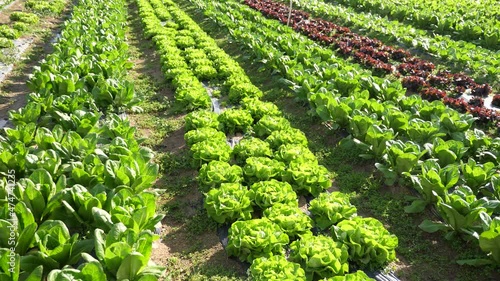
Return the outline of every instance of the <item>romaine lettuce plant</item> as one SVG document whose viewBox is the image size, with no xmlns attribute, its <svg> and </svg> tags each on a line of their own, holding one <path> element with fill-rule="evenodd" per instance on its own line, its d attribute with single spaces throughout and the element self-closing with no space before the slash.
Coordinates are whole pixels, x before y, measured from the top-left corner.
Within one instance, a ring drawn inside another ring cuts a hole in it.
<svg viewBox="0 0 500 281">
<path fill-rule="evenodd" d="M 100 229 L 94 230 L 95 242 L 95 247 L 96 259 L 85 252 L 82 256 L 86 262 L 99 261 L 107 275 L 120 280 L 157 280 L 164 270 L 164 268 L 148 263 L 151 255 L 153 241 L 159 238 L 150 231 L 143 231 L 138 233 L 131 229 L 126 228 L 123 224 L 119 223 L 112 226 L 110 231 L 106 234 Z"/>
<path fill-rule="evenodd" d="M 395 249 L 398 245 L 398 238 L 385 229 L 381 222 L 373 218 L 355 217 L 349 220 L 344 220 L 340 222 L 332 228 L 332 235 L 335 239 L 344 243 L 349 248 L 349 258 L 354 262 L 360 266 L 370 269 L 380 268 L 386 264 L 396 259 Z"/>
<path fill-rule="evenodd" d="M 449 190 L 459 182 L 460 178 L 460 172 L 457 164 L 450 164 L 443 168 L 442 169 L 437 162 L 430 160 L 425 161 L 421 167 L 422 171 L 416 175 L 405 174 L 409 175 L 414 187 L 420 194 L 423 198 L 415 198 L 411 205 L 405 208 L 405 211 L 409 213 L 415 213 L 423 211 L 427 204 L 437 202 L 437 197 L 441 197 L 448 193 Z"/>
<path fill-rule="evenodd" d="M 308 280 L 314 280 L 315 277 L 324 278 L 332 277 L 338 275 L 343 275 L 349 271 L 349 266 L 348 262 L 349 254 L 346 246 L 340 242 L 334 241 L 331 237 L 323 236 L 324 235 L 314 236 L 311 234 L 306 234 L 301 236 L 301 238 L 291 243 L 290 248 L 290 261 L 299 263 L 305 271 Z"/>
<path fill-rule="evenodd" d="M 199 172 L 198 177 L 198 181 L 202 190 L 207 191 L 213 188 L 219 187 L 223 183 L 238 183 L 243 181 L 243 172 L 241 167 L 236 165 L 230 165 L 229 163 L 220 161 L 212 161 L 207 164 L 203 164 Z"/>
<path fill-rule="evenodd" d="M 248 195 L 252 201 L 252 204 L 257 206 L 262 209 L 265 209 L 272 206 L 277 203 L 281 203 L 286 204 L 293 206 L 297 206 L 297 196 L 292 187 L 289 183 L 285 182 L 281 182 L 273 179 L 266 181 L 261 181 L 254 183 L 251 187 Z"/>
<path fill-rule="evenodd" d="M 305 271 L 301 268 L 299 264 L 288 261 L 285 257 L 281 256 L 273 256 L 265 259 L 265 257 L 254 259 L 250 268 L 248 272 L 249 274 L 249 280 L 254 281 L 306 281 Z"/>
<path fill-rule="evenodd" d="M 496 172 L 496 166 L 493 162 L 488 162 L 483 164 L 479 164 L 473 159 L 469 159 L 468 163 L 462 163 L 461 168 L 464 179 L 466 184 L 470 187 L 477 192 L 480 187 L 488 183 L 491 178 Z"/>
<path fill-rule="evenodd" d="M 349 219 L 354 216 L 355 216 L 357 211 L 356 207 L 351 204 L 349 200 L 349 196 L 346 194 L 338 192 L 334 192 L 330 193 L 322 193 L 315 199 L 311 200 L 309 210 L 313 216 L 313 218 L 317 227 L 323 230 L 328 228 L 333 225 L 345 219 Z"/>
<path fill-rule="evenodd" d="M 291 184 L 297 192 L 302 193 L 310 194 L 316 197 L 324 190 L 329 188 L 332 184 L 331 180 L 331 176 L 328 170 L 323 166 L 319 165 L 315 162 L 307 162 L 303 163 L 299 161 L 291 161 L 287 169 L 284 174 L 283 179 Z"/>
<path fill-rule="evenodd" d="M 229 229 L 228 242 L 226 249 L 228 255 L 237 257 L 242 261 L 252 262 L 255 258 L 264 257 L 268 258 L 277 255 L 283 256 L 286 253 L 284 248 L 289 242 L 289 238 L 281 228 L 276 224 L 265 218 L 260 219 L 256 219 L 234 222 Z"/>
<path fill-rule="evenodd" d="M 412 171 L 414 167 L 418 164 L 419 160 L 427 151 L 422 149 L 419 145 L 411 141 L 405 142 L 398 140 L 392 140 L 387 142 L 388 147 L 387 152 L 383 157 L 385 164 L 379 163 L 375 164 L 376 168 L 384 174 L 386 185 L 393 185 L 403 173 L 408 173 Z"/>
<path fill-rule="evenodd" d="M 290 238 L 294 238 L 302 235 L 311 232 L 312 224 L 312 219 L 306 214 L 296 205 L 277 203 L 264 211 L 264 216 L 278 225 L 283 229 Z"/>
<path fill-rule="evenodd" d="M 444 238 L 450 239 L 455 235 L 462 233 L 467 234 L 466 238 L 478 238 L 478 232 L 481 232 L 486 221 L 496 208 L 500 205 L 500 201 L 496 200 L 489 200 L 485 197 L 478 199 L 472 190 L 466 186 L 461 186 L 449 194 L 444 194 L 444 196 L 438 197 L 437 209 L 444 222 L 433 222 L 429 220 L 425 220 L 418 226 L 426 232 L 435 232 L 441 230 L 447 232 Z"/>
<path fill-rule="evenodd" d="M 208 215 L 218 223 L 232 222 L 241 219 L 246 220 L 251 219 L 253 210 L 248 189 L 239 183 L 222 183 L 219 188 L 215 188 L 206 193 L 205 196 L 204 206 L 207 211 Z"/>
<path fill-rule="evenodd" d="M 425 145 L 430 152 L 432 157 L 438 159 L 439 164 L 443 167 L 447 165 L 452 164 L 460 160 L 464 156 L 468 149 L 468 148 L 464 146 L 463 142 L 452 140 L 445 141 L 440 138 L 436 138 L 432 144 Z"/>
<path fill-rule="evenodd" d="M 497 264 L 500 264 L 500 217 L 495 217 L 491 222 L 488 230 L 482 232 L 479 238 L 479 244 L 482 251 L 486 252 L 491 259 Z"/>
</svg>

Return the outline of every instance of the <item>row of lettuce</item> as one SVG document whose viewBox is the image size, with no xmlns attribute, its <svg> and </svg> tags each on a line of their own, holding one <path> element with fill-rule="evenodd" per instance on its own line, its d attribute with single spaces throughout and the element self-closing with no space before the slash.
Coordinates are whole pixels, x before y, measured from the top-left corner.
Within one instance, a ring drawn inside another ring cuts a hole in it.
<svg viewBox="0 0 500 281">
<path fill-rule="evenodd" d="M 356 215 L 356 208 L 350 204 L 348 196 L 339 192 L 325 192 L 331 185 L 331 175 L 326 168 L 318 164 L 316 157 L 307 147 L 307 138 L 300 130 L 293 128 L 274 104 L 259 100 L 263 93 L 253 85 L 240 66 L 218 47 L 215 41 L 210 37 L 171 0 L 137 0 L 146 35 L 152 38 L 158 48 L 164 74 L 176 89 L 175 94 L 180 103 L 201 108 L 188 114 L 185 119 L 186 142 L 190 149 L 194 166 L 200 168 L 198 178 L 200 191 L 204 192 L 204 206 L 209 216 L 217 222 L 229 227 L 226 250 L 228 254 L 251 264 L 249 271 L 251 280 L 369 280 L 363 271 L 348 274 L 354 268 L 379 269 L 396 258 L 395 251 L 399 240 L 385 229 L 382 223 L 372 218 L 365 218 Z M 204 103 L 188 103 L 199 99 L 186 100 L 185 87 L 198 89 L 201 82 L 205 96 L 209 97 L 208 92 L 218 91 L 222 102 L 231 105 L 219 114 L 206 108 Z M 199 71 L 200 62 L 206 60 L 213 71 L 209 78 Z M 299 208 L 299 195 L 312 197 L 308 205 Z M 181 80 L 191 84 L 178 84 Z"/>
<path fill-rule="evenodd" d="M 353 33 L 350 29 L 325 20 L 320 18 L 312 18 L 308 13 L 301 10 L 290 9 L 286 4 L 271 0 L 245 0 L 246 4 L 269 17 L 278 19 L 282 24 L 290 25 L 296 31 L 304 34 L 313 40 L 336 49 L 338 53 L 359 63 L 365 67 L 371 69 L 374 75 L 383 76 L 391 74 L 397 77 L 402 77 L 402 85 L 410 92 L 419 94 L 425 99 L 430 101 L 442 99 L 444 103 L 461 112 L 471 113 L 480 122 L 493 126 L 498 126 L 497 110 L 488 108 L 483 98 L 488 98 L 493 88 L 488 84 L 479 84 L 470 77 L 462 73 L 452 73 L 444 69 L 436 71 L 436 64 L 412 55 L 407 50 L 386 45 L 379 40 Z M 494 96 L 491 104 L 498 107 L 500 100 L 500 94 Z M 472 97 L 464 97 L 466 93 Z M 288 15 L 292 16 L 289 20 Z"/>
<path fill-rule="evenodd" d="M 156 214 L 155 194 L 147 191 L 157 178 L 158 166 L 152 163 L 153 153 L 135 138 L 135 130 L 126 118 L 115 114 L 133 108 L 138 101 L 131 82 L 127 80 L 127 70 L 131 68 L 125 34 L 127 17 L 125 0 L 80 0 L 74 5 L 71 19 L 66 21 L 53 53 L 47 56 L 35 70 L 28 82 L 31 92 L 25 107 L 9 113 L 15 128 L 6 128 L 0 140 L 0 170 L 2 177 L 0 184 L 0 261 L 0 280 L 157 280 L 163 271 L 162 267 L 155 266 L 150 260 L 153 241 L 159 237 L 154 234 L 155 226 L 163 217 Z"/>
<path fill-rule="evenodd" d="M 357 30 L 362 33 L 370 37 L 377 38 L 389 44 L 398 45 L 402 45 L 409 49 L 414 48 L 416 52 L 421 52 L 437 58 L 445 64 L 461 71 L 467 70 L 468 74 L 480 83 L 488 83 L 493 85 L 493 87 L 498 87 L 498 82 L 500 79 L 500 53 L 488 49 L 463 40 L 454 40 L 446 36 L 435 34 L 430 34 L 425 30 L 417 28 L 410 24 L 389 20 L 385 17 L 368 12 L 357 12 L 351 7 L 330 3 L 320 0 L 293 0 L 293 7 L 299 7 L 320 17 Z M 280 2 L 287 3 L 290 1 L 282 0 Z"/>
<path fill-rule="evenodd" d="M 409 212 L 421 212 L 428 206 L 435 206 L 441 217 L 441 222 L 425 221 L 419 226 L 427 231 L 445 231 L 447 238 L 458 236 L 477 244 L 489 258 L 464 261 L 471 264 L 500 263 L 500 222 L 499 214 L 500 186 L 499 177 L 497 173 L 500 153 L 500 139 L 491 137 L 480 130 L 473 128 L 474 118 L 467 114 L 462 114 L 447 107 L 441 101 L 427 102 L 416 96 L 405 96 L 405 91 L 399 83 L 372 76 L 370 72 L 333 55 L 331 50 L 322 47 L 275 20 L 266 19 L 258 12 L 236 1 L 219 2 L 206 0 L 191 0 L 194 4 L 203 9 L 206 15 L 228 30 L 235 40 L 247 46 L 257 60 L 263 62 L 265 66 L 281 73 L 300 99 L 309 101 L 313 112 L 333 128 L 345 130 L 351 135 L 343 141 L 345 145 L 351 145 L 360 151 L 360 156 L 377 161 L 376 167 L 383 173 L 387 184 L 400 184 L 413 187 L 421 196 L 405 209 Z"/>
<path fill-rule="evenodd" d="M 334 2 L 348 5 L 358 10 L 365 11 L 378 14 L 385 17 L 403 22 L 410 22 L 417 27 L 430 30 L 436 33 L 448 35 L 452 37 L 473 42 L 493 50 L 499 50 L 500 42 L 500 9 L 497 2 L 493 0 L 473 1 L 462 2 L 458 0 L 439 2 L 428 0 L 423 1 L 419 0 L 390 1 L 374 0 L 338 0 Z"/>
<path fill-rule="evenodd" d="M 9 14 L 9 18 L 11 22 L 8 24 L 0 24 L 0 48 L 10 48 L 14 47 L 14 39 L 16 39 L 28 32 L 39 22 L 40 16 L 51 15 L 60 15 L 68 2 L 65 0 L 56 0 L 52 1 L 46 0 L 36 0 L 38 1 L 28 0 L 23 4 L 26 11 L 15 11 Z"/>
</svg>

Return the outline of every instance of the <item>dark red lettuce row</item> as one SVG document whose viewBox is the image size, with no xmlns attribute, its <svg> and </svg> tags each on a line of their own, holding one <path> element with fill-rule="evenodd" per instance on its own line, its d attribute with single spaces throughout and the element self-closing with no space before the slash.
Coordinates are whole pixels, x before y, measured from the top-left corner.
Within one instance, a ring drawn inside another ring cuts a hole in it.
<svg viewBox="0 0 500 281">
<path fill-rule="evenodd" d="M 453 73 L 446 71 L 435 72 L 435 65 L 431 62 L 413 56 L 406 50 L 385 45 L 379 39 L 374 39 L 351 32 L 350 29 L 319 18 L 312 18 L 309 13 L 294 9 L 290 10 L 287 5 L 269 0 L 244 0 L 247 5 L 259 11 L 269 18 L 277 19 L 284 24 L 288 24 L 295 30 L 323 44 L 334 46 L 342 54 L 347 57 L 351 57 L 357 62 L 374 70 L 374 73 L 391 74 L 402 78 L 402 84 L 408 91 L 418 93 L 426 100 L 442 100 L 445 104 L 462 112 L 468 112 L 474 115 L 480 123 L 499 122 L 500 118 L 495 111 L 484 107 L 484 102 L 483 98 L 488 96 L 492 90 L 488 84 L 478 84 L 470 77 L 462 73 Z M 475 97 L 468 102 L 459 96 L 467 92 Z M 500 106 L 500 97 L 495 96 L 492 103 L 493 106 Z M 452 97 L 448 96 L 447 92 L 452 93 Z"/>
</svg>

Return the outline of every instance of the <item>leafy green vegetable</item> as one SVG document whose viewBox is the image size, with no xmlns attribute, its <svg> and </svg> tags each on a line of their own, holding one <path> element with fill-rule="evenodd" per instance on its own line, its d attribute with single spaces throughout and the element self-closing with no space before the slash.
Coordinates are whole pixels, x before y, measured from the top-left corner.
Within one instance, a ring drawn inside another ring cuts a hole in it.
<svg viewBox="0 0 500 281">
<path fill-rule="evenodd" d="M 363 271 L 359 270 L 354 273 L 350 273 L 343 276 L 337 276 L 326 279 L 326 278 L 322 281 L 369 281 L 376 280 L 367 276 Z"/>
<path fill-rule="evenodd" d="M 345 219 L 349 219 L 356 215 L 357 209 L 349 201 L 349 196 L 346 194 L 338 192 L 333 192 L 331 193 L 322 193 L 315 199 L 311 200 L 309 210 L 313 216 L 315 223 L 317 227 L 323 230 L 328 228 L 333 225 Z"/>
<path fill-rule="evenodd" d="M 263 96 L 263 93 L 257 87 L 250 83 L 238 83 L 240 84 L 235 84 L 230 87 L 229 92 L 229 101 L 233 103 L 237 103 L 243 99 L 246 98 L 259 98 Z"/>
<path fill-rule="evenodd" d="M 376 168 L 384 174 L 386 185 L 393 185 L 401 174 L 411 172 L 418 163 L 420 158 L 426 153 L 426 150 L 422 150 L 419 145 L 411 141 L 405 142 L 398 140 L 397 141 L 391 140 L 386 143 L 389 148 L 383 158 L 386 164 L 378 163 L 375 164 Z"/>
<path fill-rule="evenodd" d="M 305 271 L 301 268 L 299 264 L 287 261 L 286 257 L 280 256 L 273 256 L 265 259 L 265 257 L 254 259 L 250 267 L 249 272 L 249 276 L 250 280 L 255 281 L 306 281 Z"/>
<path fill-rule="evenodd" d="M 226 141 L 226 135 L 222 132 L 217 130 L 217 129 L 209 127 L 202 127 L 202 128 L 189 131 L 184 135 L 184 139 L 185 139 L 188 146 L 192 146 L 196 143 L 209 139 L 215 140 L 220 142 L 225 141 Z"/>
<path fill-rule="evenodd" d="M 260 139 L 251 137 L 241 139 L 233 148 L 233 153 L 234 157 L 237 162 L 242 164 L 250 157 L 272 157 L 272 151 L 270 147 L 269 143 L 265 142 Z"/>
<path fill-rule="evenodd" d="M 293 206 L 297 206 L 297 196 L 292 187 L 289 183 L 285 182 L 281 182 L 273 179 L 266 181 L 261 181 L 254 183 L 251 187 L 248 195 L 252 201 L 252 204 L 257 206 L 263 209 L 270 207 L 277 203 L 281 203 L 286 204 Z"/>
<path fill-rule="evenodd" d="M 15 11 L 17 12 L 12 12 L 9 17 L 11 21 L 17 21 L 29 24 L 34 24 L 38 23 L 39 19 L 39 17 L 35 14 L 23 12 Z"/>
<path fill-rule="evenodd" d="M 246 220 L 251 219 L 251 214 L 253 211 L 248 189 L 239 183 L 222 183 L 219 188 L 215 188 L 206 193 L 204 205 L 209 216 L 217 222 L 221 223 L 230 222 L 240 219 Z"/>
<path fill-rule="evenodd" d="M 288 164 L 293 161 L 296 162 L 301 162 L 305 163 L 310 162 L 312 163 L 317 162 L 316 156 L 306 147 L 302 145 L 292 144 L 285 144 L 280 146 L 274 154 L 274 158 L 277 160 Z"/>
<path fill-rule="evenodd" d="M 355 217 L 349 220 L 344 220 L 340 222 L 332 228 L 332 235 L 335 239 L 344 243 L 349 248 L 349 258 L 359 266 L 371 269 L 379 268 L 396 259 L 395 249 L 398 245 L 398 238 L 394 235 L 389 233 L 384 227 L 381 222 L 373 218 Z"/>
<path fill-rule="evenodd" d="M 285 169 L 285 164 L 276 160 L 265 157 L 250 157 L 246 159 L 246 163 L 243 169 L 244 174 L 247 182 L 252 183 L 252 182 L 269 180 L 273 178 L 280 179 Z"/>
<path fill-rule="evenodd" d="M 493 211 L 500 205 L 500 201 L 496 200 L 489 200 L 485 197 L 478 199 L 472 190 L 466 186 L 461 186 L 449 194 L 444 194 L 444 196 L 438 197 L 437 208 L 440 215 L 444 222 L 432 222 L 429 220 L 425 220 L 418 226 L 423 230 L 431 233 L 440 230 L 447 231 L 445 238 L 450 239 L 454 235 L 458 233 L 465 233 L 477 239 L 478 234 L 482 229 L 487 217 L 492 215 Z"/>
<path fill-rule="evenodd" d="M 265 139 L 271 146 L 271 148 L 276 149 L 280 146 L 284 144 L 299 144 L 305 146 L 308 144 L 307 138 L 303 132 L 294 128 L 290 128 L 286 130 L 277 131 L 273 131 L 270 136 Z"/>
<path fill-rule="evenodd" d="M 324 278 L 339 275 L 343 275 L 349 271 L 348 259 L 349 255 L 346 246 L 339 242 L 334 241 L 331 237 L 323 236 L 324 235 L 314 236 L 310 234 L 301 235 L 301 238 L 291 243 L 290 248 L 291 251 L 289 259 L 290 261 L 299 263 L 306 273 L 308 280 L 312 280 L 316 277 Z"/>
<path fill-rule="evenodd" d="M 215 160 L 228 162 L 230 160 L 231 154 L 231 147 L 227 144 L 226 140 L 207 139 L 207 140 L 202 141 L 195 144 L 191 147 L 193 162 L 195 166 L 200 166 L 205 163 Z"/>
<path fill-rule="evenodd" d="M 431 161 L 425 161 L 421 167 L 422 171 L 419 175 L 410 175 L 411 180 L 415 189 L 420 193 L 423 198 L 414 200 L 412 204 L 404 209 L 409 213 L 414 213 L 423 211 L 427 204 L 437 202 L 437 197 L 444 196 L 452 187 L 458 183 L 460 176 L 458 165 L 454 164 L 450 164 L 442 169 L 437 162 Z"/>
<path fill-rule="evenodd" d="M 496 166 L 493 162 L 488 162 L 483 164 L 479 164 L 473 159 L 469 159 L 468 163 L 462 163 L 461 168 L 466 184 L 474 190 L 478 190 L 480 186 L 485 185 L 489 181 L 491 177 L 496 171 Z"/>
<path fill-rule="evenodd" d="M 500 217 L 495 217 L 491 222 L 488 230 L 482 232 L 479 238 L 479 243 L 481 250 L 487 253 L 491 259 L 498 264 L 500 264 Z"/>
<path fill-rule="evenodd" d="M 225 183 L 238 183 L 243 181 L 243 171 L 241 167 L 236 165 L 230 165 L 229 163 L 220 161 L 212 161 L 207 164 L 203 164 L 199 171 L 198 180 L 201 189 L 206 191 L 220 186 L 220 184 Z"/>
<path fill-rule="evenodd" d="M 452 140 L 445 141 L 440 138 L 435 138 L 433 145 L 427 145 L 427 147 L 431 153 L 432 156 L 438 159 L 439 164 L 444 167 L 444 166 L 455 163 L 463 157 L 466 152 L 467 152 L 468 148 L 464 146 L 463 142 Z"/>
<path fill-rule="evenodd" d="M 279 116 L 265 115 L 254 125 L 254 130 L 257 136 L 264 138 L 268 136 L 274 131 L 286 130 L 290 128 L 291 128 L 290 122 L 288 120 L 284 118 Z"/>
<path fill-rule="evenodd" d="M 206 110 L 199 110 L 190 113 L 186 115 L 185 120 L 185 125 L 186 131 L 189 131 L 194 129 L 198 129 L 204 127 L 208 127 L 217 129 L 219 126 L 218 115 L 212 111 Z"/>
<path fill-rule="evenodd" d="M 255 121 L 259 121 L 262 117 L 266 115 L 275 116 L 281 116 L 282 114 L 278 107 L 274 104 L 270 102 L 265 102 L 260 100 L 256 98 L 244 98 L 241 103 L 242 104 L 242 108 L 248 110 L 251 114 L 253 118 Z"/>
<path fill-rule="evenodd" d="M 224 132 L 232 134 L 239 132 L 240 133 L 245 133 L 251 126 L 253 122 L 253 118 L 252 118 L 250 113 L 246 110 L 240 109 L 226 109 L 219 115 L 218 119 L 220 123 L 220 127 Z"/>
<path fill-rule="evenodd" d="M 264 257 L 268 258 L 277 255 L 284 255 L 284 248 L 289 242 L 289 238 L 281 229 L 278 225 L 265 218 L 242 221 L 238 221 L 232 224 L 229 230 L 228 240 L 228 244 L 226 248 L 228 255 L 237 257 L 242 261 L 252 262 L 255 258 Z"/>
<path fill-rule="evenodd" d="M 310 233 L 312 226 L 312 219 L 307 215 L 296 205 L 288 204 L 276 203 L 264 211 L 264 216 L 278 225 L 283 229 L 290 238 L 294 238 L 302 235 L 306 233 Z"/>
<path fill-rule="evenodd" d="M 324 166 L 316 164 L 318 162 L 307 162 L 303 163 L 299 161 L 292 161 L 287 169 L 284 174 L 283 179 L 291 184 L 297 192 L 301 192 L 310 194 L 316 197 L 324 190 L 329 188 L 332 184 L 331 180 L 331 176 L 328 170 Z"/>
</svg>

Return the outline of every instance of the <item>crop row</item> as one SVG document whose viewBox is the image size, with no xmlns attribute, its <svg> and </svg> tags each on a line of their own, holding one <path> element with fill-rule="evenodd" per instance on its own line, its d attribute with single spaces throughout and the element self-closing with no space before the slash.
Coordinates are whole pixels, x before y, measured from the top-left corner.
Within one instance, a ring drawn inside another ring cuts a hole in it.
<svg viewBox="0 0 500 281">
<path fill-rule="evenodd" d="M 469 42 L 460 40 L 453 40 L 446 36 L 435 34 L 430 34 L 426 31 L 421 29 L 417 29 L 411 25 L 388 20 L 387 18 L 371 13 L 356 12 L 350 7 L 332 4 L 319 0 L 294 0 L 293 4 L 320 17 L 335 22 L 354 28 L 370 36 L 395 45 L 404 44 L 406 48 L 415 48 L 418 52 L 422 52 L 438 58 L 457 69 L 464 70 L 468 69 L 469 73 L 477 81 L 486 82 L 497 86 L 500 79 L 500 53 L 481 47 Z M 279 2 L 287 3 L 288 1 L 283 0 Z"/>
<path fill-rule="evenodd" d="M 193 0 L 208 16 L 227 28 L 234 39 L 248 46 L 257 59 L 283 74 L 300 96 L 308 99 L 316 114 L 333 127 L 346 129 L 352 135 L 345 140 L 364 152 L 359 156 L 380 161 L 375 165 L 384 175 L 387 184 L 401 183 L 412 186 L 422 196 L 405 209 L 409 212 L 419 212 L 429 205 L 436 206 L 443 220 L 439 223 L 424 222 L 421 227 L 428 231 L 442 230 L 447 232 L 447 238 L 457 235 L 478 241 L 481 248 L 492 259 L 487 262 L 499 262 L 500 249 L 493 244 L 500 239 L 499 214 L 500 185 L 496 173 L 500 151 L 500 139 L 490 137 L 480 130 L 471 128 L 473 121 L 470 115 L 462 114 L 446 107 L 441 101 L 427 102 L 416 96 L 405 97 L 405 93 L 400 84 L 371 76 L 365 71 L 358 71 L 356 67 L 341 59 L 335 58 L 331 50 L 320 47 L 312 41 L 294 32 L 292 28 L 282 25 L 277 21 L 264 18 L 260 13 L 234 1 L 227 1 L 223 4 L 213 1 Z"/>
<path fill-rule="evenodd" d="M 259 100 L 262 94 L 251 82 L 239 65 L 220 49 L 213 40 L 172 1 L 149 0 L 138 0 L 139 11 L 145 27 L 145 33 L 155 41 L 160 54 L 165 75 L 174 84 L 185 72 L 195 72 L 197 65 L 190 56 L 195 53 L 210 57 L 216 52 L 227 59 L 214 61 L 215 79 L 196 77 L 207 84 L 219 83 L 221 99 L 226 99 L 233 107 L 222 110 L 221 114 L 208 110 L 194 111 L 186 116 L 186 131 L 185 138 L 192 155 L 193 165 L 200 168 L 198 178 L 200 191 L 204 192 L 204 205 L 210 217 L 219 223 L 229 227 L 227 253 L 252 264 L 249 273 L 254 280 L 307 280 L 324 280 L 346 280 L 341 276 L 349 272 L 349 263 L 359 268 L 378 268 L 395 259 L 394 249 L 397 245 L 397 238 L 389 233 L 380 222 L 374 219 L 356 216 L 356 208 L 349 203 L 348 196 L 339 192 L 325 192 L 331 185 L 331 176 L 307 147 L 307 139 L 301 131 L 294 128 L 274 104 Z M 312 218 L 299 208 L 298 201 L 300 195 L 316 197 L 310 201 L 308 210 L 312 213 Z M 347 275 L 354 280 L 368 280 L 362 271 Z M 186 62 L 174 70 L 166 65 L 176 59 Z M 254 90 L 236 93 L 234 88 L 236 83 Z M 321 230 L 319 236 L 312 233 L 313 226 Z M 289 258 L 285 258 L 285 249 L 290 249 Z M 172 40 L 168 46 L 160 42 L 165 40 Z M 189 37 L 179 41 L 179 34 Z M 194 42 L 186 47 L 185 41 Z"/>
<path fill-rule="evenodd" d="M 59 40 L 54 46 L 54 50 L 35 70 L 28 82 L 31 92 L 25 107 L 9 113 L 15 128 L 7 128 L 0 140 L 0 199 L 2 203 L 0 209 L 0 280 L 7 280 L 157 280 L 163 270 L 149 262 L 153 241 L 159 237 L 152 232 L 163 217 L 155 213 L 155 194 L 144 191 L 151 187 L 157 177 L 158 166 L 149 162 L 153 157 L 152 150 L 141 146 L 135 138 L 135 130 L 125 118 L 115 114 L 133 108 L 138 101 L 132 83 L 125 78 L 131 65 L 128 59 L 128 48 L 125 37 L 127 14 L 124 0 L 82 0 L 74 7 L 72 18 L 66 21 Z"/>
<path fill-rule="evenodd" d="M 437 33 L 451 35 L 452 37 L 473 42 L 493 50 L 498 50 L 500 43 L 500 9 L 495 1 L 476 1 L 462 2 L 455 0 L 443 3 L 429 0 L 425 1 L 416 0 L 394 1 L 368 0 L 369 1 L 353 0 L 339 0 L 338 2 L 352 7 L 359 10 L 375 13 L 400 21 L 407 21 L 420 28 L 429 29 Z"/>
<path fill-rule="evenodd" d="M 305 34 L 310 38 L 324 44 L 334 46 L 342 55 L 347 56 L 379 73 L 393 74 L 397 76 L 403 76 L 403 86 L 411 92 L 417 92 L 424 98 L 431 101 L 443 99 L 444 103 L 462 112 L 469 112 L 482 123 L 498 122 L 497 111 L 485 108 L 483 98 L 488 97 L 492 89 L 488 84 L 479 84 L 467 75 L 461 74 L 454 74 L 443 70 L 435 73 L 435 64 L 413 56 L 404 49 L 398 49 L 385 45 L 381 41 L 352 33 L 349 29 L 321 19 L 312 19 L 309 14 L 299 10 L 291 10 L 284 4 L 269 0 L 245 0 L 246 4 L 268 16 L 279 20 L 284 24 L 290 23 L 294 29 Z M 460 95 L 468 93 L 474 96 L 467 102 Z M 492 104 L 500 103 L 500 94 L 494 99 L 499 99 Z M 287 19 L 290 13 L 291 19 Z"/>
<path fill-rule="evenodd" d="M 24 8 L 32 12 L 13 11 L 15 12 L 10 13 L 9 18 L 11 22 L 10 24 L 0 24 L 0 48 L 11 48 L 15 46 L 13 40 L 18 38 L 31 29 L 33 25 L 35 25 L 39 22 L 40 16 L 45 16 L 49 11 L 51 14 L 60 15 L 68 2 L 65 0 L 57 0 L 53 1 L 45 0 L 37 0 L 36 2 L 32 1 L 28 1 L 24 3 Z M 51 7 L 48 11 L 43 7 L 47 7 Z M 37 6 L 33 4 L 37 2 Z"/>
</svg>

